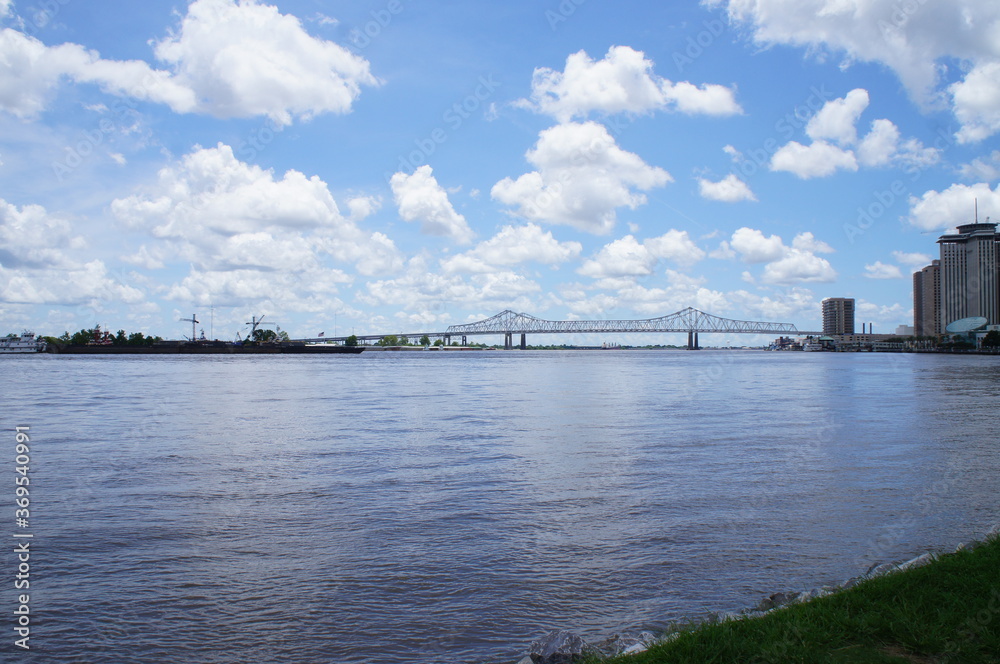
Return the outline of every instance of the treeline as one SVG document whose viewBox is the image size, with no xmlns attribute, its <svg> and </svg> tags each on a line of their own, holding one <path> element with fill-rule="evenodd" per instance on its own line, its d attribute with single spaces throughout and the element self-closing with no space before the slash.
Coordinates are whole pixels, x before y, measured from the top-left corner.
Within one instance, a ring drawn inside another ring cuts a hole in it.
<svg viewBox="0 0 1000 664">
<path fill-rule="evenodd" d="M 146 336 L 141 331 L 128 334 L 122 329 L 113 334 L 102 330 L 98 327 L 93 329 L 83 329 L 71 335 L 68 331 L 54 340 L 63 344 L 74 345 L 86 345 L 90 344 L 124 346 L 149 346 L 164 340 L 158 336 Z"/>
<path fill-rule="evenodd" d="M 416 344 L 409 338 L 405 336 L 399 336 L 390 334 L 381 338 L 375 345 L 387 347 L 406 346 L 434 346 L 439 347 L 445 345 L 444 341 L 440 338 L 431 343 L 428 335 L 423 335 Z M 357 337 L 353 335 L 345 341 L 345 346 L 357 345 Z M 485 349 L 488 345 L 472 343 L 468 347 L 481 347 Z M 458 342 L 452 342 L 450 346 L 459 346 Z"/>
</svg>

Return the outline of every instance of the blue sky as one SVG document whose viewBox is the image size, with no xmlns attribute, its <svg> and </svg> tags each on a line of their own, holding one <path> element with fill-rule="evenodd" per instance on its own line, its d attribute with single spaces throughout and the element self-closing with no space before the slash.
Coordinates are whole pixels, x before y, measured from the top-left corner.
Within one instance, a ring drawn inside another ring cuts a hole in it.
<svg viewBox="0 0 1000 664">
<path fill-rule="evenodd" d="M 972 218 L 977 196 L 980 218 L 1000 214 L 1000 6 L 991 0 L 721 0 L 662 3 L 565 0 L 561 2 L 257 1 L 0 0 L 0 315 L 5 333 L 26 328 L 52 335 L 96 325 L 178 338 L 190 329 L 178 319 L 197 313 L 209 334 L 213 306 L 215 337 L 232 339 L 251 315 L 265 315 L 293 335 L 434 331 L 511 309 L 550 319 L 649 318 L 692 306 L 723 317 L 820 325 L 819 301 L 832 296 L 857 298 L 861 320 L 884 332 L 912 321 L 911 273 L 937 255 L 937 235 Z"/>
</svg>

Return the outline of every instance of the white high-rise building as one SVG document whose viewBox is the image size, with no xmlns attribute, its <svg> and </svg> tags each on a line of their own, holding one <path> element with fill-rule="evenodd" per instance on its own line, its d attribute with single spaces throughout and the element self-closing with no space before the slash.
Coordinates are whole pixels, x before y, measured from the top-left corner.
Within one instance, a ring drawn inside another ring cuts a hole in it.
<svg viewBox="0 0 1000 664">
<path fill-rule="evenodd" d="M 940 248 L 940 286 L 941 290 L 940 325 L 942 331 L 949 324 L 962 318 L 978 316 L 985 317 L 990 325 L 1000 324 L 1000 248 L 1000 237 L 997 233 L 997 223 L 974 223 L 958 226 L 957 233 L 940 236 L 938 241 Z"/>
</svg>

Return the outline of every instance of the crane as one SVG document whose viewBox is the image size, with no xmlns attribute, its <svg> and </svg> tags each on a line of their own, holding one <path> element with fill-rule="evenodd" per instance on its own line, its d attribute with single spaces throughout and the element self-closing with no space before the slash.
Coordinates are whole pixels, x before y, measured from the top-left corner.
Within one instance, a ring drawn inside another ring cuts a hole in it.
<svg viewBox="0 0 1000 664">
<path fill-rule="evenodd" d="M 274 323 L 262 323 L 264 316 L 259 317 L 253 316 L 252 321 L 244 324 L 251 326 L 251 328 L 246 338 L 246 341 L 257 341 L 256 336 L 256 332 L 261 325 L 271 325 Z"/>
<path fill-rule="evenodd" d="M 196 325 L 201 322 L 197 320 L 195 314 L 192 314 L 191 318 L 185 319 L 179 319 L 180 321 L 185 322 L 192 322 L 192 334 L 190 338 L 192 342 L 196 341 Z"/>
</svg>

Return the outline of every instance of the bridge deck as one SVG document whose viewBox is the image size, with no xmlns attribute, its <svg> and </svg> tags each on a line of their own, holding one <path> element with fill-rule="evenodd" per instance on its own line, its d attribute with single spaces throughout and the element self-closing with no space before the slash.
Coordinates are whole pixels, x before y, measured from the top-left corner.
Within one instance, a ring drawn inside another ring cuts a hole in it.
<svg viewBox="0 0 1000 664">
<path fill-rule="evenodd" d="M 466 336 L 497 335 L 532 334 L 569 334 L 592 333 L 604 334 L 641 333 L 683 333 L 694 334 L 717 333 L 779 335 L 786 336 L 821 335 L 821 332 L 799 331 L 794 324 L 735 320 L 718 317 L 692 308 L 688 308 L 670 315 L 651 319 L 551 321 L 508 310 L 484 320 L 467 324 L 450 326 L 445 332 L 420 332 L 394 335 L 412 340 L 425 336 L 431 339 L 440 339 Z M 303 340 L 309 342 L 342 342 L 349 337 L 323 337 Z M 355 335 L 359 341 L 379 341 L 389 334 Z"/>
</svg>

